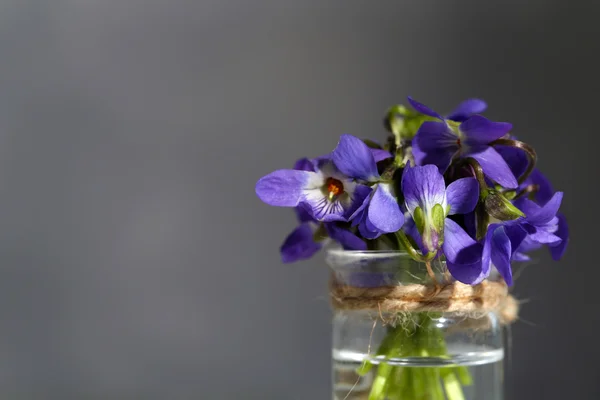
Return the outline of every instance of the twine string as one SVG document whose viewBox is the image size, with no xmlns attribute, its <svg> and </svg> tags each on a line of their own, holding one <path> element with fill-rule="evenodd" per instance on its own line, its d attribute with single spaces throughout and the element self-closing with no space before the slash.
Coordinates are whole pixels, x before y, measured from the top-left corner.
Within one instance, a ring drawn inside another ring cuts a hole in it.
<svg viewBox="0 0 600 400">
<path fill-rule="evenodd" d="M 330 280 L 330 294 L 332 307 L 337 310 L 378 310 L 382 312 L 451 312 L 460 313 L 471 316 L 492 312 L 497 314 L 502 324 L 510 324 L 518 318 L 518 303 L 514 297 L 509 295 L 507 286 L 504 282 L 486 281 L 473 286 L 455 282 L 444 284 L 440 286 L 416 284 L 367 288 L 344 285 L 334 279 Z"/>
</svg>

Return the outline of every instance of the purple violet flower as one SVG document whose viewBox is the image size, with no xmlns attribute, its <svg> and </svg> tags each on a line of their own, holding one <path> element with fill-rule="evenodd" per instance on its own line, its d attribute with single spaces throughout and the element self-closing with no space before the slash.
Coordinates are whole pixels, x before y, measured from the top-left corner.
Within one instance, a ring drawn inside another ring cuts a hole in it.
<svg viewBox="0 0 600 400">
<path fill-rule="evenodd" d="M 526 180 L 522 184 L 519 189 L 523 189 L 530 185 L 536 185 L 537 187 L 533 200 L 538 204 L 542 206 L 546 204 L 553 196 L 555 192 L 553 189 L 551 184 L 547 178 L 542 174 L 540 170 L 536 168 L 532 172 Z"/>
<path fill-rule="evenodd" d="M 310 258 L 324 246 L 328 242 L 327 238 L 320 240 L 316 240 L 315 233 L 319 225 L 315 222 L 303 222 L 287 236 L 280 249 L 281 256 L 283 263 L 289 263 Z M 350 231 L 337 226 L 335 222 L 323 224 L 330 238 L 341 245 L 346 250 L 367 250 L 367 246 L 364 240 L 355 235 Z"/>
<path fill-rule="evenodd" d="M 365 241 L 354 234 L 350 231 L 341 227 L 336 223 L 325 223 L 324 225 L 327 232 L 330 238 L 341 245 L 344 250 L 358 250 L 363 251 L 367 250 L 367 245 Z"/>
<path fill-rule="evenodd" d="M 525 184 L 533 184 L 538 186 L 538 190 L 535 195 L 535 200 L 539 205 L 544 206 L 552 199 L 552 194 L 554 191 L 550 182 L 538 169 L 534 169 L 530 176 L 525 182 Z M 554 234 L 561 239 L 561 243 L 551 244 L 547 244 L 550 249 L 550 254 L 553 260 L 557 261 L 561 259 L 567 248 L 567 244 L 569 243 L 569 226 L 567 223 L 567 218 L 561 213 L 555 214 L 558 218 L 558 228 Z"/>
<path fill-rule="evenodd" d="M 289 263 L 312 257 L 317 252 L 328 242 L 327 238 L 320 240 L 316 240 L 315 233 L 319 225 L 315 222 L 303 222 L 287 236 L 280 249 L 281 256 L 283 263 Z M 324 223 L 325 228 L 330 238 L 341 245 L 346 250 L 367 250 L 366 242 L 347 230 L 337 226 L 336 223 Z"/>
<path fill-rule="evenodd" d="M 316 240 L 315 233 L 319 225 L 306 208 L 298 205 L 295 209 L 300 225 L 289 234 L 284 241 L 280 249 L 281 256 L 284 263 L 289 263 L 310 258 L 323 247 L 327 240 Z M 330 238 L 341 244 L 344 249 L 349 250 L 367 250 L 366 243 L 361 239 L 349 231 L 339 227 L 334 223 L 325 223 L 324 226 Z M 294 170 L 309 171 L 314 171 L 314 161 L 304 158 L 297 161 L 294 166 Z"/>
<path fill-rule="evenodd" d="M 494 223 L 490 224 L 485 238 L 482 259 L 483 264 L 487 269 L 492 262 L 509 286 L 513 283 L 512 278 L 511 261 L 522 261 L 529 258 L 522 253 L 545 244 L 553 248 L 558 248 L 568 237 L 568 229 L 565 233 L 560 228 L 561 219 L 556 215 L 562 200 L 563 192 L 556 192 L 542 207 L 528 199 L 520 199 L 515 202 L 516 206 L 524 212 L 526 216 L 512 221 L 505 221 L 501 223 Z M 564 246 L 560 250 L 560 256 L 564 251 Z M 563 224 L 563 230 L 567 225 Z"/>
<path fill-rule="evenodd" d="M 462 108 L 461 112 L 450 114 L 454 119 L 444 117 L 422 104 L 409 97 L 408 99 L 413 108 L 423 114 L 438 120 L 423 122 L 412 141 L 412 151 L 417 165 L 433 164 L 437 166 L 442 174 L 447 170 L 453 159 L 458 158 L 471 157 L 478 161 L 487 177 L 507 188 L 516 188 L 518 184 L 516 179 L 503 157 L 489 144 L 508 133 L 512 128 L 511 123 L 493 122 L 480 115 L 470 115 L 483 108 L 476 101 L 471 104 L 467 102 Z"/>
<path fill-rule="evenodd" d="M 523 189 L 529 185 L 537 185 L 537 190 L 534 195 L 533 199 L 538 205 L 543 206 L 547 204 L 553 197 L 554 191 L 549 181 L 538 169 L 534 169 L 528 178 L 519 188 Z M 552 257 L 556 261 L 562 258 L 569 241 L 569 228 L 565 216 L 561 213 L 557 213 L 558 221 L 558 228 L 555 233 L 561 240 L 560 242 L 547 244 Z M 540 243 L 534 242 L 526 237 L 518 250 L 519 254 L 515 255 L 522 260 L 527 260 L 530 258 L 523 253 L 542 247 Z M 519 199 L 516 203 L 519 204 Z"/>
<path fill-rule="evenodd" d="M 364 198 L 362 202 L 355 210 L 351 217 L 354 226 L 358 225 L 360 234 L 368 239 L 374 239 L 384 233 L 396 232 L 401 228 L 404 222 L 404 216 L 398 204 L 394 191 L 392 182 L 384 182 L 378 172 L 376 163 L 378 158 L 386 156 L 381 151 L 376 152 L 371 149 L 361 140 L 351 135 L 342 135 L 338 144 L 330 156 L 338 169 L 349 177 L 371 184 L 372 190 L 370 194 Z M 386 159 L 392 156 L 388 151 Z"/>
<path fill-rule="evenodd" d="M 322 248 L 323 243 L 320 241 L 315 241 L 314 234 L 313 224 L 309 222 L 302 223 L 287 236 L 280 249 L 281 258 L 284 263 L 289 263 L 309 258 L 311 257 Z"/>
<path fill-rule="evenodd" d="M 441 248 L 446 258 L 448 270 L 457 280 L 469 284 L 476 284 L 482 281 L 489 273 L 489 266 L 486 270 L 481 263 L 482 245 L 470 237 L 459 224 L 447 217 L 454 214 L 465 214 L 474 210 L 479 198 L 479 184 L 475 178 L 462 178 L 455 181 L 446 187 L 443 177 L 436 166 L 430 165 L 411 167 L 407 165 L 403 172 L 402 181 L 402 190 L 404 195 L 406 207 L 414 220 L 420 238 L 415 241 L 422 243 L 422 249 L 424 253 L 436 252 Z"/>
<path fill-rule="evenodd" d="M 278 170 L 259 179 L 256 185 L 256 194 L 264 202 L 269 205 L 287 207 L 303 207 L 311 217 L 318 221 L 328 222 L 337 221 L 349 221 L 351 217 L 371 191 L 369 187 L 358 183 L 338 170 L 328 158 L 323 158 L 313 162 L 304 159 L 298 162 L 295 169 Z"/>
</svg>

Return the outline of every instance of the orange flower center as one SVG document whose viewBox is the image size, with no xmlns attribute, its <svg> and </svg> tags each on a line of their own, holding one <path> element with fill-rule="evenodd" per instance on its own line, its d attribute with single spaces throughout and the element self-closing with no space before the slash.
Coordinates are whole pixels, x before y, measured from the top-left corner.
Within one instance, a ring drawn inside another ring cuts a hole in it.
<svg viewBox="0 0 600 400">
<path fill-rule="evenodd" d="M 343 183 L 339 180 L 329 177 L 331 178 L 327 178 L 326 183 L 326 188 L 330 198 L 333 198 L 338 196 L 344 193 L 344 188 Z"/>
</svg>

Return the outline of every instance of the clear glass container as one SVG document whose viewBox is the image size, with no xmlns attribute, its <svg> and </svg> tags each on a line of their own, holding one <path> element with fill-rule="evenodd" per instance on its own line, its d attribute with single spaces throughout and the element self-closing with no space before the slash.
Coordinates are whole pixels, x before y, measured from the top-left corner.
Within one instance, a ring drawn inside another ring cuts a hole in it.
<svg viewBox="0 0 600 400">
<path fill-rule="evenodd" d="M 495 312 L 485 311 L 474 313 L 435 311 L 386 312 L 380 309 L 338 309 L 334 306 L 332 356 L 333 400 L 420 400 L 503 400 L 503 329 Z M 391 251 L 356 251 L 328 250 L 327 261 L 332 270 L 331 284 L 370 289 L 377 288 L 385 290 L 404 285 L 432 283 L 425 264 L 413 260 L 404 253 Z M 432 267 L 436 279 L 441 286 L 453 282 L 442 262 L 436 262 Z"/>
</svg>

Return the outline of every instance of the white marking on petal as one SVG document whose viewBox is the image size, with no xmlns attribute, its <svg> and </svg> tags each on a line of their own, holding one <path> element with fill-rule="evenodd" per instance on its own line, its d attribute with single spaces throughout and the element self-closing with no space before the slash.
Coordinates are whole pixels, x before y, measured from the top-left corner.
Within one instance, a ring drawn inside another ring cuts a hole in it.
<svg viewBox="0 0 600 400">
<path fill-rule="evenodd" d="M 305 190 L 304 193 L 304 201 L 309 204 L 312 210 L 313 217 L 318 220 L 324 219 L 327 215 L 331 214 L 342 215 L 345 210 L 339 198 L 332 201 L 331 202 L 320 187 L 319 189 Z M 344 197 L 347 195 L 345 194 L 340 197 Z"/>
<path fill-rule="evenodd" d="M 326 178 L 325 177 L 321 171 L 316 171 L 316 172 L 312 174 L 306 184 L 305 189 L 305 190 L 320 189 L 325 183 Z"/>
</svg>

